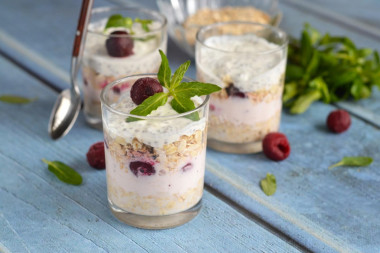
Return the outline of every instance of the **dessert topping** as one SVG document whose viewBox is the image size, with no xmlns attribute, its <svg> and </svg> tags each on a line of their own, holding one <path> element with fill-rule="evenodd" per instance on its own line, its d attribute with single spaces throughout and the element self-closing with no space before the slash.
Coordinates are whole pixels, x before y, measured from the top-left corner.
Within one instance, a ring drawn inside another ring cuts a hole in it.
<svg viewBox="0 0 380 253">
<path fill-rule="evenodd" d="M 169 97 L 173 97 L 170 103 L 171 106 L 176 112 L 181 113 L 187 112 L 195 109 L 194 103 L 191 99 L 191 97 L 198 96 L 207 95 L 220 90 L 221 88 L 215 84 L 196 82 L 198 81 L 190 82 L 181 82 L 185 73 L 190 65 L 190 61 L 183 63 L 175 72 L 171 77 L 171 71 L 167 57 L 161 50 L 159 50 L 162 60 L 158 74 L 159 83 L 169 91 L 167 92 L 160 92 L 153 95 L 146 99 L 134 109 L 130 113 L 134 115 L 143 116 L 149 115 L 150 113 L 166 103 Z M 188 116 L 193 120 L 198 120 L 199 116 L 196 111 Z M 135 121 L 140 119 L 129 117 L 125 121 L 130 122 Z"/>
<path fill-rule="evenodd" d="M 133 85 L 130 92 L 130 95 L 133 102 L 138 105 L 142 103 L 144 100 L 153 95 L 160 92 L 163 92 L 163 88 L 157 79 L 152 78 L 148 77 L 144 77 L 146 78 L 141 78 L 136 81 Z"/>
<path fill-rule="evenodd" d="M 133 54 L 133 49 L 134 43 L 132 38 L 128 37 L 128 33 L 125 31 L 115 31 L 110 34 L 110 36 L 106 41 L 106 48 L 109 55 L 113 57 L 125 57 Z"/>
</svg>

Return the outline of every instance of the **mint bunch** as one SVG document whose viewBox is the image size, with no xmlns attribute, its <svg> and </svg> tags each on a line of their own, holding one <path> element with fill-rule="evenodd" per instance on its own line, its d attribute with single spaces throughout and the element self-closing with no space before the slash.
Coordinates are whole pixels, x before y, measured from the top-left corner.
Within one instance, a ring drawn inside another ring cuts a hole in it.
<svg viewBox="0 0 380 253">
<path fill-rule="evenodd" d="M 183 113 L 196 109 L 195 105 L 191 98 L 197 96 L 208 95 L 221 89 L 220 87 L 214 84 L 198 82 L 181 82 L 186 72 L 190 65 L 190 61 L 183 63 L 175 72 L 172 77 L 172 74 L 167 57 L 160 49 L 159 51 L 162 60 L 158 74 L 158 79 L 161 85 L 166 88 L 169 92 L 160 92 L 153 95 L 144 100 L 143 102 L 130 112 L 130 114 L 141 116 L 146 116 L 156 109 L 160 106 L 165 105 L 169 97 L 172 97 L 170 104 L 175 111 L 179 113 Z M 199 120 L 198 111 L 186 116 L 193 120 Z M 128 117 L 126 121 L 129 122 L 135 121 L 140 119 Z"/>
<path fill-rule="evenodd" d="M 380 88 L 380 58 L 378 52 L 368 48 L 358 48 L 349 38 L 345 37 L 332 36 L 328 33 L 323 36 L 315 29 L 306 24 L 300 39 L 291 41 L 289 45 L 288 60 L 286 74 L 286 80 L 283 98 L 284 105 L 289 107 L 291 113 L 298 114 L 305 112 L 314 101 L 320 100 L 326 103 L 330 103 L 351 98 L 357 100 L 369 97 L 373 86 Z"/>
</svg>

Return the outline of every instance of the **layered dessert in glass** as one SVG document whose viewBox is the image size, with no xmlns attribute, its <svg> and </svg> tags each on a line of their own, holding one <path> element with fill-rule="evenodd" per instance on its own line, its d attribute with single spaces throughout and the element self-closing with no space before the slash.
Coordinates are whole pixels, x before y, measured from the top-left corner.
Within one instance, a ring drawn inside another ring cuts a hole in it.
<svg viewBox="0 0 380 253">
<path fill-rule="evenodd" d="M 212 149 L 233 153 L 252 153 L 261 151 L 261 141 L 267 133 L 278 131 L 280 124 L 284 78 L 286 65 L 287 45 L 287 35 L 277 28 L 255 23 L 237 21 L 215 24 L 203 28 L 197 33 L 196 54 L 197 79 L 203 82 L 211 82 L 219 85 L 223 90 L 211 95 L 208 137 L 208 144 Z"/>
<path fill-rule="evenodd" d="M 145 73 L 157 73 L 160 63 L 160 57 L 158 49 L 166 52 L 167 44 L 166 18 L 161 14 L 151 10 L 136 8 L 115 8 L 108 7 L 104 8 L 95 8 L 92 13 L 83 54 L 82 70 L 83 80 L 84 110 L 86 121 L 92 126 L 101 128 L 101 120 L 100 91 L 109 83 L 124 76 Z M 116 95 L 120 93 L 120 89 L 128 88 L 128 83 L 113 90 Z"/>
<path fill-rule="evenodd" d="M 101 97 L 103 118 L 108 196 L 109 203 L 112 211 L 117 218 L 130 225 L 143 228 L 156 229 L 178 226 L 192 219 L 200 210 L 204 181 L 208 108 L 209 96 L 195 96 L 191 98 L 196 108 L 189 112 L 179 113 L 170 106 L 171 98 L 164 104 L 146 116 L 131 115 L 131 111 L 137 106 L 132 98 L 132 90 L 137 81 L 146 78 L 157 79 L 157 75 L 144 74 L 123 78 L 107 86 L 103 91 Z M 115 96 L 114 89 L 118 89 L 127 83 L 129 84 L 127 88 L 121 89 L 119 94 Z M 192 118 L 194 114 L 198 115 L 196 121 Z M 182 81 L 192 81 L 185 77 Z"/>
</svg>

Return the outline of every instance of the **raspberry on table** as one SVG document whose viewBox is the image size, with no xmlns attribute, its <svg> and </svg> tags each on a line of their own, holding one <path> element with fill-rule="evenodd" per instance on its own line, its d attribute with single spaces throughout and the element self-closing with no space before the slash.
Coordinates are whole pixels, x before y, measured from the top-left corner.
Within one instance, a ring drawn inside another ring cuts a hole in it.
<svg viewBox="0 0 380 253">
<path fill-rule="evenodd" d="M 351 123 L 351 118 L 348 112 L 344 110 L 340 109 L 338 110 L 332 111 L 328 116 L 326 122 L 328 128 L 333 132 L 337 133 L 341 133 L 345 131 L 350 127 Z"/>
<path fill-rule="evenodd" d="M 133 85 L 130 92 L 130 95 L 133 102 L 138 105 L 142 103 L 144 100 L 153 95 L 160 92 L 163 92 L 163 88 L 162 86 L 157 79 L 152 78 L 148 77 L 144 77 L 146 78 L 141 78 L 137 80 L 136 81 Z"/>
<path fill-rule="evenodd" d="M 104 146 L 104 142 L 97 142 L 91 146 L 86 155 L 87 159 L 88 162 L 90 166 L 96 169 L 104 169 L 105 167 L 105 159 Z"/>
<path fill-rule="evenodd" d="M 263 151 L 266 156 L 270 159 L 276 161 L 280 161 L 286 159 L 289 155 L 291 150 L 290 145 L 288 141 L 286 136 L 284 134 L 277 132 L 272 132 L 274 133 L 270 133 L 265 136 L 262 142 Z"/>
<path fill-rule="evenodd" d="M 133 39 L 127 36 L 129 34 L 125 31 L 115 31 L 110 34 L 110 36 L 106 41 L 106 48 L 109 55 L 113 57 L 125 57 L 133 54 L 133 49 L 134 43 Z"/>
</svg>

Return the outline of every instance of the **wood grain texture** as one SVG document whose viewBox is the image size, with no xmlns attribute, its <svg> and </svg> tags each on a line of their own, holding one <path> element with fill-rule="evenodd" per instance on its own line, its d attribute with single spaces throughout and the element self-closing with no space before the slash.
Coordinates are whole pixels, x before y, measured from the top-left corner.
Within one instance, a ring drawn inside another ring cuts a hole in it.
<svg viewBox="0 0 380 253">
<path fill-rule="evenodd" d="M 102 133 L 87 127 L 82 116 L 74 128 L 66 137 L 58 141 L 52 141 L 48 136 L 46 128 L 50 112 L 57 94 L 42 85 L 0 57 L 1 92 L 31 97 L 38 97 L 38 101 L 25 105 L 15 105 L 0 103 L 0 138 L 2 142 L 0 149 L 0 252 L 157 252 L 246 252 L 250 251 L 265 252 L 298 252 L 296 249 L 236 211 L 228 205 L 206 191 L 203 201 L 203 208 L 199 216 L 189 223 L 178 228 L 160 231 L 149 231 L 130 227 L 119 222 L 113 217 L 107 205 L 105 171 L 98 171 L 90 168 L 86 161 L 85 154 L 91 144 L 102 139 Z M 64 184 L 48 171 L 41 158 L 64 161 L 83 175 L 84 183 L 78 187 Z"/>
<path fill-rule="evenodd" d="M 324 124 L 326 114 L 335 107 L 317 103 L 305 114 L 298 116 L 283 114 L 281 130 L 289 137 L 292 147 L 291 157 L 284 162 L 276 163 L 267 160 L 262 154 L 254 155 L 229 155 L 209 150 L 207 157 L 208 169 L 205 182 L 213 188 L 315 252 L 378 252 L 380 247 L 379 200 L 378 190 L 380 183 L 379 166 L 379 130 L 355 118 L 349 132 L 339 135 L 332 135 L 325 131 Z M 52 78 L 68 75 L 70 48 L 74 32 L 79 2 L 75 1 L 55 2 L 44 0 L 33 1 L 33 6 L 25 0 L 14 1 L 6 0 L 6 8 L 0 8 L 0 49 L 12 53 L 22 60 L 25 53 L 30 56 L 26 61 L 32 68 L 36 57 L 44 63 L 35 67 L 36 71 Z M 48 114 L 55 100 L 50 96 L 48 101 L 42 100 L 46 109 L 39 109 L 44 116 L 38 120 L 47 120 L 37 128 L 30 128 L 30 122 L 35 122 L 33 111 L 27 111 L 24 116 L 26 121 L 20 121 L 21 129 L 26 132 L 16 139 L 26 145 L 28 157 L 35 157 L 30 149 L 34 149 L 32 134 L 46 147 L 38 155 L 48 154 L 51 159 L 68 159 L 80 167 L 85 167 L 81 171 L 98 185 L 95 192 L 86 192 L 97 201 L 101 203 L 104 185 L 95 172 L 88 170 L 79 154 L 83 154 L 90 144 L 101 138 L 101 134 L 84 126 L 83 118 L 79 121 L 67 138 L 61 140 L 59 147 L 50 143 L 46 133 Z M 366 36 L 347 25 L 324 18 L 313 10 L 297 9 L 280 1 L 280 6 L 284 13 L 284 19 L 281 27 L 291 35 L 298 37 L 305 21 L 322 31 L 351 37 L 359 46 L 380 49 L 380 45 L 375 36 Z M 375 160 L 371 166 L 359 169 L 337 168 L 328 172 L 327 167 L 346 155 L 372 155 Z M 278 182 L 278 192 L 272 197 L 268 198 L 260 191 L 258 182 L 269 170 L 276 175 Z M 378 90 L 374 90 L 374 94 L 371 98 L 355 103 L 378 115 L 380 94 Z M 168 51 L 172 67 L 176 67 L 188 58 L 173 44 L 169 44 Z M 370 10 L 379 8 L 380 3 L 372 0 L 366 0 L 359 3 L 368 6 L 356 12 L 356 16 L 371 18 Z M 17 242 L 12 241 L 15 248 L 5 245 L 16 252 L 23 247 L 23 238 L 13 233 L 12 227 L 4 231 L 6 238 L 16 238 Z M 90 210 L 97 206 L 91 201 L 78 199 L 75 192 L 69 192 L 66 196 Z M 20 148 L 8 146 L 6 152 L 12 158 L 10 162 L 20 160 L 25 165 L 29 160 L 16 156 Z M 12 12 L 19 11 L 22 6 L 29 6 L 33 10 L 15 21 L 16 17 Z M 37 20 L 49 20 L 49 26 L 41 25 L 33 26 L 33 34 L 27 24 L 32 24 Z M 205 251 L 213 247 L 220 249 L 225 242 L 221 240 L 214 245 L 203 246 L 198 249 Z M 8 36 L 21 45 L 21 53 L 10 46 L 13 41 L 9 42 Z M 356 5 L 342 9 L 342 13 L 348 15 L 357 9 Z M 107 209 L 105 205 L 101 211 L 96 211 L 94 218 L 107 214 Z M 323 0 L 313 2 L 329 10 L 329 5 Z M 5 132 L 15 135 L 17 130 L 8 125 Z M 74 191 L 61 186 L 59 180 L 52 186 L 67 191 Z M 201 239 L 193 234 L 196 230 L 185 233 L 195 240 Z M 193 64 L 189 71 L 190 76 L 195 77 L 195 69 Z M 77 156 L 73 158 L 71 152 L 64 149 L 71 146 Z M 41 167 L 40 163 L 35 162 L 28 170 Z M 18 123 L 17 116 L 8 114 L 6 116 Z M 60 39 L 55 38 L 55 31 L 60 27 Z M 138 235 L 146 239 L 154 236 L 143 233 Z M 215 210 L 204 208 L 202 215 L 208 210 L 216 215 Z M 339 11 L 336 3 L 331 3 L 334 11 Z M 62 82 L 57 85 L 63 88 L 69 83 Z M 10 223 L 0 217 L 1 225 Z M 179 250 L 169 243 L 169 248 L 174 251 Z M 210 200 L 213 204 L 214 197 L 206 193 Z M 139 4 L 149 4 L 152 2 L 143 0 Z M 215 228 L 216 237 L 222 233 Z M 233 239 L 233 233 L 242 234 L 235 230 L 230 233 Z M 51 11 L 60 8 L 59 14 Z M 210 223 L 206 223 L 205 230 L 209 229 Z M 2 92 L 5 82 L 0 82 Z M 207 240 L 215 238 L 208 234 Z M 26 89 L 20 88 L 21 95 Z M 205 219 L 215 225 L 215 221 Z M 84 140 L 82 136 L 91 136 Z M 227 224 L 234 222 L 230 218 Z M 154 240 L 154 246 L 160 241 Z M 165 234 L 164 241 L 169 241 Z M 58 147 L 60 154 L 55 153 Z M 10 142 L 14 137 L 6 139 Z M 49 179 L 54 181 L 54 175 Z M 72 211 L 66 211 L 66 215 Z M 111 222 L 112 216 L 107 222 Z"/>
</svg>

